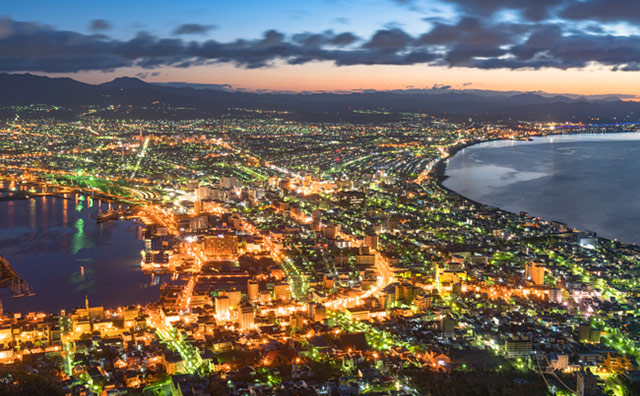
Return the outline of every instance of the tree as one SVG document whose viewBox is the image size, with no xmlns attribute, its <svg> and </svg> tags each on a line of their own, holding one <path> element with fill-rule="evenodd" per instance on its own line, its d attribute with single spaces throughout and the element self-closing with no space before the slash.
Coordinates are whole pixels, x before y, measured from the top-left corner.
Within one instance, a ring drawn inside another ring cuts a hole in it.
<svg viewBox="0 0 640 396">
<path fill-rule="evenodd" d="M 8 372 L 10 373 L 5 373 L 0 376 L 0 395 L 7 396 L 62 396 L 63 394 L 60 388 L 51 381 L 43 377 L 25 372 Z"/>
</svg>

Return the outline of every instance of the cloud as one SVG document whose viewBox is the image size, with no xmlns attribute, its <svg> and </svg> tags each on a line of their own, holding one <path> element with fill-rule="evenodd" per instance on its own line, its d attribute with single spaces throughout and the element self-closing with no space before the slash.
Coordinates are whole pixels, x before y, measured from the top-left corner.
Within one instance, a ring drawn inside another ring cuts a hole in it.
<svg viewBox="0 0 640 396">
<path fill-rule="evenodd" d="M 473 67 L 488 68 L 538 68 L 547 67 L 563 69 L 574 68 L 582 68 L 594 63 L 610 66 L 615 70 L 634 71 L 634 65 L 640 61 L 640 37 L 636 36 L 626 37 L 622 36 L 585 34 L 581 35 L 564 35 L 561 29 L 556 26 L 546 26 L 534 31 L 526 41 L 511 48 L 508 57 L 477 60 L 473 63 Z"/>
<path fill-rule="evenodd" d="M 135 76 L 143 80 L 148 78 L 157 76 L 161 74 L 161 72 L 157 71 L 153 72 L 137 72 Z"/>
<path fill-rule="evenodd" d="M 414 36 L 397 27 L 380 29 L 367 38 L 361 38 L 350 32 L 334 32 L 330 30 L 318 33 L 310 32 L 288 35 L 276 30 L 268 30 L 259 38 L 221 42 L 214 40 L 188 41 L 178 37 L 164 38 L 142 31 L 129 40 L 114 39 L 102 34 L 85 34 L 57 29 L 37 23 L 0 19 L 0 71 L 73 72 L 91 70 L 109 71 L 117 68 L 134 66 L 150 70 L 167 66 L 184 68 L 215 63 L 229 63 L 246 68 L 270 67 L 277 61 L 295 65 L 316 61 L 329 61 L 338 66 L 357 65 L 405 65 L 420 64 L 456 67 L 521 69 L 549 67 L 563 69 L 584 67 L 592 63 L 598 63 L 622 71 L 637 70 L 640 64 L 640 35 L 617 36 L 591 31 L 582 31 L 561 24 L 542 22 L 495 22 L 490 19 L 475 17 L 464 17 L 453 23 L 434 22 L 431 29 L 422 35 Z"/>
<path fill-rule="evenodd" d="M 490 16 L 502 11 L 509 10 L 518 12 L 525 18 L 532 21 L 540 21 L 548 18 L 553 10 L 563 5 L 568 0 L 442 0 L 443 2 L 448 3 L 456 7 L 461 14 L 469 16 Z"/>
<path fill-rule="evenodd" d="M 590 20 L 604 22 L 623 22 L 636 23 L 640 22 L 640 8 L 637 0 L 587 0 L 583 1 L 572 1 L 560 12 L 560 16 L 569 20 Z"/>
<path fill-rule="evenodd" d="M 326 31 L 322 33 L 306 33 L 294 34 L 292 37 L 294 42 L 295 42 L 306 47 L 310 47 L 317 48 L 328 45 L 340 47 L 352 44 L 358 40 L 358 37 L 349 32 L 345 32 L 337 34 L 332 31 Z"/>
<path fill-rule="evenodd" d="M 513 43 L 531 28 L 527 25 L 518 23 L 506 23 L 490 24 L 478 18 L 470 17 L 464 17 L 455 24 L 447 24 L 440 22 L 435 23 L 433 29 L 427 33 L 423 34 L 418 40 L 421 44 L 440 45 L 447 45 L 453 43 L 460 44 L 464 44 L 468 46 L 496 46 Z"/>
<path fill-rule="evenodd" d="M 413 42 L 413 38 L 402 30 L 398 28 L 394 28 L 390 29 L 378 30 L 367 43 L 366 41 L 362 48 L 375 49 L 387 52 L 394 52 L 404 48 Z"/>
<path fill-rule="evenodd" d="M 193 23 L 186 23 L 188 24 L 183 24 L 176 28 L 173 33 L 175 35 L 203 34 L 207 32 L 216 28 L 216 25 L 205 25 Z"/>
<path fill-rule="evenodd" d="M 503 12 L 517 12 L 521 20 L 532 22 L 544 22 L 557 18 L 569 21 L 595 21 L 607 23 L 621 22 L 631 24 L 640 24 L 640 9 L 637 0 L 511 0 L 439 0 L 439 2 L 453 6 L 458 16 L 477 17 L 490 19 Z M 392 0 L 397 4 L 416 10 L 415 6 L 417 2 L 413 0 Z M 432 17 L 427 16 L 425 20 L 429 21 Z"/>
<path fill-rule="evenodd" d="M 96 32 L 99 31 L 105 31 L 110 29 L 111 28 L 111 24 L 106 20 L 102 19 L 95 19 L 90 22 L 89 29 Z"/>
</svg>

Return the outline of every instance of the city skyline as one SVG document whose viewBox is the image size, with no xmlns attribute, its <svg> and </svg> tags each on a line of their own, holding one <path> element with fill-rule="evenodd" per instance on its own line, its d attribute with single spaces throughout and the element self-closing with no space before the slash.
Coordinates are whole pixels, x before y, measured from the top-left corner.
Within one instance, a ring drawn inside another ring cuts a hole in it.
<svg viewBox="0 0 640 396">
<path fill-rule="evenodd" d="M 23 0 L 0 5 L 0 395 L 5 396 L 573 396 L 640 396 L 640 90 L 640 7 L 632 0 L 366 0 L 112 1 L 108 2 Z"/>
</svg>

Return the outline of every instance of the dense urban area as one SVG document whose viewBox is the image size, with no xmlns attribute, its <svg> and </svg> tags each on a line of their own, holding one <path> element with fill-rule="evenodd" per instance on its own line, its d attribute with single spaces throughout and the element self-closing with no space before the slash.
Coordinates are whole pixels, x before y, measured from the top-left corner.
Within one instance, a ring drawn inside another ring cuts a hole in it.
<svg viewBox="0 0 640 396">
<path fill-rule="evenodd" d="M 168 274 L 172 280 L 161 285 L 160 299 L 149 304 L 114 307 L 94 306 L 91 302 L 68 312 L 0 312 L 0 394 L 13 387 L 35 394 L 86 395 L 561 395 L 640 395 L 640 283 L 640 249 L 550 220 L 474 203 L 443 187 L 445 160 L 462 148 L 484 140 L 523 139 L 552 133 L 635 131 L 637 124 L 600 126 L 577 124 L 460 122 L 425 114 L 354 110 L 352 116 L 321 122 L 282 111 L 238 109 L 211 119 L 143 120 L 103 116 L 109 110 L 88 106 L 76 119 L 64 121 L 40 116 L 57 108 L 27 106 L 4 109 L 19 115 L 0 123 L 0 189 L 5 200 L 48 196 L 111 203 L 95 220 L 103 222 L 133 219 L 144 226 L 144 247 L 139 270 L 146 274 Z M 21 298 L 29 299 L 28 273 L 17 273 L 2 259 L 2 282 Z M 36 112 L 40 117 L 19 117 Z"/>
</svg>

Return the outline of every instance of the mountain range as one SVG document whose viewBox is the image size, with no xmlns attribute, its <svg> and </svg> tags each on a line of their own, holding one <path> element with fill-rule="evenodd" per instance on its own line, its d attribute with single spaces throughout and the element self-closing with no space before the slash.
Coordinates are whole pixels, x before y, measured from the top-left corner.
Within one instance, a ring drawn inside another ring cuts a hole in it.
<svg viewBox="0 0 640 396">
<path fill-rule="evenodd" d="M 148 111 L 155 108 L 187 108 L 201 115 L 213 115 L 240 108 L 290 111 L 311 114 L 349 114 L 356 110 L 384 110 L 392 114 L 406 111 L 427 113 L 433 115 L 477 120 L 514 121 L 576 121 L 589 122 L 596 119 L 600 122 L 637 122 L 640 118 L 640 102 L 622 100 L 617 97 L 588 97 L 522 92 L 507 92 L 472 90 L 455 90 L 438 88 L 422 90 L 366 91 L 339 93 L 328 92 L 314 93 L 298 93 L 274 92 L 262 93 L 235 91 L 226 85 L 175 83 L 148 83 L 137 78 L 123 77 L 101 84 L 88 84 L 68 78 L 53 78 L 28 74 L 0 74 L 0 106 L 5 108 L 4 115 L 8 116 L 7 107 L 37 104 L 55 105 L 71 109 L 80 109 L 87 105 L 127 107 L 129 116 L 160 117 L 167 111 Z M 138 114 L 135 109 L 148 109 Z"/>
</svg>

